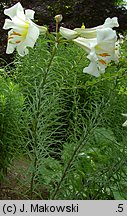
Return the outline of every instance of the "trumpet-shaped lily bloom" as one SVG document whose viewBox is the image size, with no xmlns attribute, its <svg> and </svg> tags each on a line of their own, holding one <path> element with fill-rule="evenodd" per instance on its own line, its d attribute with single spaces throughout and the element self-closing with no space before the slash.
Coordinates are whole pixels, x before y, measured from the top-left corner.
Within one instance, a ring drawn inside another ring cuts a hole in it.
<svg viewBox="0 0 127 216">
<path fill-rule="evenodd" d="M 104 23 L 105 24 L 96 27 L 90 28 L 85 28 L 84 24 L 81 28 L 76 28 L 73 30 L 67 29 L 69 28 L 60 27 L 60 34 L 65 38 L 69 40 L 72 40 L 78 37 L 88 38 L 90 38 L 88 39 L 97 37 L 97 30 L 106 28 L 110 28 L 112 29 L 113 27 L 117 27 L 119 26 L 117 17 L 112 17 L 114 18 L 107 18 Z"/>
<path fill-rule="evenodd" d="M 36 25 L 31 19 L 34 19 L 34 11 L 29 9 L 25 10 L 25 14 L 24 11 L 24 10 L 21 4 L 19 3 L 18 3 L 11 7 L 12 8 L 6 9 L 4 10 L 4 14 L 10 17 L 10 19 L 5 19 L 5 23 L 4 24 L 3 29 L 11 29 L 8 33 L 8 42 L 6 52 L 8 54 L 13 53 L 13 52 L 15 49 L 16 48 L 19 54 L 19 55 L 23 56 L 29 53 L 27 47 L 29 47 L 33 48 L 36 41 L 39 36 L 40 32 L 44 33 L 47 31 L 46 27 Z"/>
<path fill-rule="evenodd" d="M 97 30 L 97 38 L 87 39 L 81 37 L 77 37 L 79 38 L 73 40 L 76 44 L 82 48 L 88 53 L 87 57 L 91 62 L 88 67 L 84 68 L 83 72 L 86 73 L 90 74 L 97 77 L 101 74 L 99 73 L 104 73 L 105 71 L 105 69 L 112 60 L 117 61 L 118 61 L 118 50 L 116 54 L 116 43 L 117 39 L 116 32 L 110 28 L 103 28 Z"/>
<path fill-rule="evenodd" d="M 97 35 L 97 31 L 98 29 L 111 28 L 117 27 L 119 26 L 118 22 L 118 18 L 116 17 L 112 17 L 114 18 L 107 18 L 104 23 L 105 24 L 96 27 L 90 28 L 81 28 L 83 27 L 79 28 L 75 28 L 74 31 L 75 31 L 81 36 L 79 37 L 90 38 L 95 38 Z"/>
</svg>

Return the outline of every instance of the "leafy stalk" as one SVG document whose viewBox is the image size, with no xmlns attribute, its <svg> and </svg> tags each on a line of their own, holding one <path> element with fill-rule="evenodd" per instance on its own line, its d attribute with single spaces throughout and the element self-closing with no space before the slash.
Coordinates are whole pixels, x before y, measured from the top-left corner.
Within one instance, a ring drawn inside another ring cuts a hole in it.
<svg viewBox="0 0 127 216">
<path fill-rule="evenodd" d="M 46 80 L 48 76 L 48 73 L 52 64 L 53 60 L 57 50 L 57 48 L 55 45 L 50 59 L 48 64 L 47 69 L 45 73 L 43 78 L 42 78 L 38 87 L 37 91 L 36 112 L 35 120 L 34 125 L 35 123 L 34 128 L 33 136 L 34 138 L 34 158 L 33 167 L 33 171 L 30 184 L 30 196 L 31 200 L 33 196 L 33 192 L 34 180 L 36 175 L 37 165 L 37 161 L 38 161 L 36 149 L 37 147 L 37 128 L 38 118 L 40 113 L 41 99 L 41 90 L 44 89 L 45 83 L 46 85 Z"/>
</svg>

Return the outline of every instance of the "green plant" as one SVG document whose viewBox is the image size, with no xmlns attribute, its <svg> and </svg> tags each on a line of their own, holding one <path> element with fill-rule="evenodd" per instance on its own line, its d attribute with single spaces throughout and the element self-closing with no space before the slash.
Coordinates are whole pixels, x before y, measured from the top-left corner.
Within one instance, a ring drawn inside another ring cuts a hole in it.
<svg viewBox="0 0 127 216">
<path fill-rule="evenodd" d="M 9 165 L 13 158 L 16 153 L 21 146 L 20 140 L 21 130 L 20 132 L 20 127 L 22 112 L 24 102 L 24 98 L 20 90 L 19 85 L 15 84 L 10 78 L 0 76 L 0 149 L 1 147 L 0 156 L 0 179 L 2 178 L 3 174 L 5 174 Z"/>
<path fill-rule="evenodd" d="M 29 54 L 23 58 L 17 57 L 14 62 L 15 65 L 10 72 L 10 78 L 1 78 L 6 80 L 8 85 L 1 88 L 5 89 L 9 87 L 8 95 L 16 86 L 16 93 L 21 92 L 11 106 L 16 104 L 17 108 L 13 115 L 8 111 L 9 118 L 13 117 L 16 126 L 11 133 L 11 127 L 6 128 L 6 133 L 11 134 L 15 132 L 15 136 L 20 130 L 20 136 L 25 147 L 22 152 L 25 159 L 29 157 L 29 165 L 27 182 L 29 183 L 25 196 L 32 199 L 36 198 L 45 199 L 114 199 L 120 194 L 124 197 L 123 189 L 125 185 L 126 169 L 126 138 L 127 132 L 122 127 L 122 119 L 121 112 L 125 112 L 127 108 L 125 91 L 121 93 L 121 83 L 123 88 L 127 84 L 126 73 L 126 57 L 124 54 L 117 67 L 112 61 L 106 71 L 106 73 L 97 78 L 81 72 L 89 64 L 83 51 L 71 42 L 65 42 L 57 33 L 48 34 L 48 38 L 43 36 L 39 38 L 34 49 L 29 49 Z M 4 107 L 4 97 L 1 95 L 2 107 Z M 124 44 L 122 49 L 126 50 L 126 44 Z M 108 53 L 100 53 L 105 57 Z M 7 67 L 3 69 L 6 73 Z M 20 103 L 17 105 L 17 98 Z M 21 123 L 19 127 L 17 123 Z M 6 119 L 4 114 L 4 121 Z M 45 195 L 45 188 L 47 192 Z"/>
</svg>

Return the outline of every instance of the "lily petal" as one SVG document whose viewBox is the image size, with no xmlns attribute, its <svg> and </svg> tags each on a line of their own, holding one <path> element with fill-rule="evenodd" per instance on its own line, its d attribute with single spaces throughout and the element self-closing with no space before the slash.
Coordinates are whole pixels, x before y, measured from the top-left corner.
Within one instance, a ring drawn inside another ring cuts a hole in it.
<svg viewBox="0 0 127 216">
<path fill-rule="evenodd" d="M 21 19 L 17 16 L 15 16 L 12 20 L 12 21 L 15 26 L 21 27 L 25 28 L 23 27 L 29 27 L 29 22 Z"/>
<path fill-rule="evenodd" d="M 90 51 L 92 46 L 96 45 L 96 39 L 87 39 L 80 37 L 77 38 L 73 40 L 75 44 L 76 43 L 79 47 L 83 48 L 88 54 Z"/>
<path fill-rule="evenodd" d="M 67 28 L 61 27 L 60 28 L 60 34 L 65 38 L 69 40 L 70 40 L 74 39 L 78 37 L 78 33 L 75 31 Z"/>
<path fill-rule="evenodd" d="M 24 17 L 24 12 L 22 5 L 21 6 L 20 2 L 19 2 L 10 8 L 4 10 L 4 14 L 10 17 L 11 18 L 12 18 L 18 15 L 19 17 L 23 17 L 22 16 Z"/>
<path fill-rule="evenodd" d="M 38 25 L 34 23 L 35 26 L 39 29 L 41 34 L 46 34 L 47 30 L 47 27 Z"/>
<path fill-rule="evenodd" d="M 24 48 L 24 45 L 19 45 L 21 46 L 17 46 L 17 51 L 19 55 L 23 57 L 23 56 L 28 54 L 29 51 L 28 50 L 25 46 Z"/>
<path fill-rule="evenodd" d="M 112 40 L 112 41 L 117 39 L 116 32 L 110 28 L 105 28 L 103 29 L 98 29 L 97 32 L 97 40 L 99 44 L 100 42 L 104 41 L 102 42 L 107 41 L 105 42 L 109 41 L 108 42 Z"/>
<path fill-rule="evenodd" d="M 34 18 L 35 11 L 31 10 L 32 9 L 27 9 L 26 11 L 25 9 L 25 14 L 27 18 L 31 19 L 35 19 Z"/>
<path fill-rule="evenodd" d="M 5 23 L 4 24 L 3 29 L 9 29 L 14 27 L 14 26 L 13 22 L 9 19 L 5 19 Z"/>
<path fill-rule="evenodd" d="M 97 77 L 101 76 L 100 75 L 100 73 L 97 67 L 97 64 L 95 62 L 91 62 L 87 68 L 86 66 L 83 70 L 83 72 L 94 76 Z"/>
<path fill-rule="evenodd" d="M 39 32 L 40 33 L 38 28 L 35 26 L 31 26 L 28 31 L 28 33 L 25 41 L 26 45 L 32 48 L 33 48 L 34 45 L 36 41 L 39 36 Z"/>
<path fill-rule="evenodd" d="M 82 28 L 75 28 L 74 31 L 76 31 L 79 35 L 80 37 L 89 38 L 87 39 L 91 38 L 95 38 L 96 36 L 96 29 L 92 29 L 94 30 L 85 28 L 84 29 Z"/>
<path fill-rule="evenodd" d="M 116 17 L 112 17 L 114 18 L 107 18 L 104 23 L 103 25 L 104 27 L 108 27 L 112 28 L 115 27 L 119 27 L 118 18 Z"/>
<path fill-rule="evenodd" d="M 16 45 L 9 43 L 7 45 L 6 54 L 10 54 L 13 53 L 16 46 Z"/>
</svg>

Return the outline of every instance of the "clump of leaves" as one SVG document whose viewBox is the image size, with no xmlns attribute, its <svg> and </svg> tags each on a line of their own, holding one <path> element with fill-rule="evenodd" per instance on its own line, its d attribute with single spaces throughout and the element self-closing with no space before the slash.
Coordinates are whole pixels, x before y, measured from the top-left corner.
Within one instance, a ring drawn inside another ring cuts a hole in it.
<svg viewBox="0 0 127 216">
<path fill-rule="evenodd" d="M 11 79 L 0 76 L 0 149 L 1 147 L 0 156 L 0 178 L 2 177 L 3 173 L 5 173 L 7 169 L 7 168 L 11 161 L 16 151 L 20 146 L 20 132 L 19 127 L 21 120 L 23 106 L 24 102 L 24 98 L 20 90 L 19 85 L 15 84 Z"/>
</svg>

